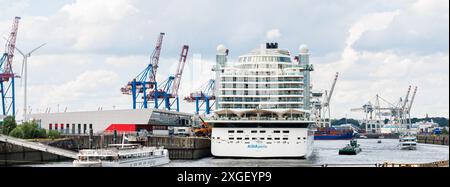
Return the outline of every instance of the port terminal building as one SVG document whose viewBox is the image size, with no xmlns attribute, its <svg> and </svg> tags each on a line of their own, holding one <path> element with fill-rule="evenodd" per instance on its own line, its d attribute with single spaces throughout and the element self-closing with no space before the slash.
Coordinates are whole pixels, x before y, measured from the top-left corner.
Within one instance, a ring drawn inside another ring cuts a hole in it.
<svg viewBox="0 0 450 187">
<path fill-rule="evenodd" d="M 89 134 L 91 128 L 95 134 L 116 132 L 134 132 L 142 130 L 146 130 L 154 134 L 164 135 L 169 134 L 169 130 L 174 127 L 181 127 L 192 126 L 196 121 L 193 114 L 165 110 L 153 109 L 138 109 L 136 110 L 131 109 L 127 110 L 91 111 L 75 112 L 53 113 L 34 114 L 30 115 L 31 119 L 35 120 L 41 128 L 48 130 L 55 130 L 59 131 L 63 134 L 78 135 Z"/>
</svg>

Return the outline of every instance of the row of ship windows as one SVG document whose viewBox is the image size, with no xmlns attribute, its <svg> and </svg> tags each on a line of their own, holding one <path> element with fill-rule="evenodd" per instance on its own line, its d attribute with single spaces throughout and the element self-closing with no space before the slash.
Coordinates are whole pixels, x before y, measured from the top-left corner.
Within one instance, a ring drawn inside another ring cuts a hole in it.
<svg viewBox="0 0 450 187">
<path fill-rule="evenodd" d="M 260 88 L 265 89 L 277 89 L 296 88 L 303 88 L 305 87 L 301 84 L 281 84 L 283 85 L 277 84 L 268 84 L 264 85 L 252 84 L 243 84 L 241 85 L 233 83 L 234 84 L 228 84 L 222 83 L 221 86 L 221 88 L 235 88 L 256 89 Z"/>
<path fill-rule="evenodd" d="M 261 68 L 272 69 L 283 69 L 287 68 L 292 67 L 292 64 L 275 64 L 272 63 L 268 64 L 244 64 L 237 66 L 244 69 L 257 69 Z"/>
<path fill-rule="evenodd" d="M 251 140 L 269 140 L 267 141 L 274 140 L 288 140 L 290 139 L 286 137 L 282 138 L 276 137 L 274 138 L 270 137 L 266 138 L 262 137 L 258 138 L 256 137 L 252 137 Z M 233 138 L 235 137 L 229 137 L 228 140 L 250 140 L 250 138 L 248 137 L 243 138 L 241 137 Z M 307 138 L 305 137 L 301 138 L 303 137 L 297 137 L 297 140 L 306 140 Z M 213 137 L 213 139 L 221 140 L 220 139 L 220 137 Z"/>
<path fill-rule="evenodd" d="M 134 167 L 145 165 L 147 164 L 147 163 L 145 160 L 144 162 L 134 163 L 135 164 L 130 164 L 130 168 L 131 167 L 135 166 Z M 148 164 L 149 164 L 152 162 L 148 161 Z"/>
<path fill-rule="evenodd" d="M 221 98 L 217 101 L 222 102 L 303 102 L 303 99 L 301 98 L 263 98 L 250 98 L 232 97 L 228 97 L 224 98 Z"/>
<path fill-rule="evenodd" d="M 297 95 L 302 96 L 302 91 L 294 91 L 296 90 L 288 91 L 252 91 L 244 90 L 246 91 L 238 90 L 240 91 L 235 90 L 231 91 L 224 91 L 225 90 L 221 91 L 222 96 L 223 95 Z"/>
<path fill-rule="evenodd" d="M 273 144 L 271 143 L 276 144 L 290 144 L 290 142 L 288 141 L 275 141 L 273 142 L 266 142 L 266 144 Z M 226 142 L 229 144 L 235 143 L 237 144 L 239 144 L 242 142 L 238 141 L 234 142 L 232 141 Z M 244 144 L 250 144 L 250 142 L 244 142 Z M 297 144 L 301 144 L 302 142 L 297 142 L 295 143 Z M 307 142 L 303 142 L 304 143 L 305 143 Z"/>
<path fill-rule="evenodd" d="M 258 107 L 260 109 L 282 109 L 291 108 L 291 109 L 295 108 L 296 109 L 301 108 L 304 106 L 300 104 L 220 104 L 220 102 L 218 107 L 222 109 L 238 109 L 236 108 L 243 109 L 254 109 Z"/>
<path fill-rule="evenodd" d="M 222 77 L 221 80 L 223 82 L 266 82 L 303 82 L 304 79 L 301 77 L 264 77 L 260 78 L 250 77 Z M 256 72 L 255 75 L 275 75 L 272 73 L 268 73 L 268 72 L 264 74 Z"/>
<path fill-rule="evenodd" d="M 291 62 L 291 58 L 289 57 L 285 57 L 267 56 L 254 56 L 252 57 L 241 57 L 239 60 L 239 62 Z"/>
<path fill-rule="evenodd" d="M 274 130 L 273 133 L 282 133 L 280 132 L 285 133 L 290 133 L 290 131 L 288 130 L 282 130 L 284 131 L 278 130 Z M 234 132 L 239 133 L 244 133 L 244 131 L 242 130 L 235 130 L 237 131 L 233 130 L 229 130 L 228 133 L 236 133 Z M 251 130 L 251 133 L 258 133 L 258 131 L 256 130 Z M 266 133 L 266 130 L 260 130 L 259 133 Z"/>
</svg>

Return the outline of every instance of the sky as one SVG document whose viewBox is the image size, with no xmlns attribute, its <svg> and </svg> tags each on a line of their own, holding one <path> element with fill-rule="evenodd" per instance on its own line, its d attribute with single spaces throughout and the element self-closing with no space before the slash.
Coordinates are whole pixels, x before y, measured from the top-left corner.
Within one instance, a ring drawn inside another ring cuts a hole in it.
<svg viewBox="0 0 450 187">
<path fill-rule="evenodd" d="M 449 0 L 338 0 L 309 1 L 305 0 L 220 0 L 216 1 L 200 0 L 169 0 L 165 1 L 137 0 L 0 0 L 3 8 L 0 12 L 0 37 L 8 37 L 14 16 L 21 16 L 17 42 L 17 47 L 23 51 L 28 51 L 44 43 L 44 47 L 35 52 L 28 60 L 28 104 L 32 113 L 44 112 L 46 108 L 51 108 L 51 112 L 96 110 L 100 107 L 104 110 L 131 108 L 131 97 L 120 93 L 120 88 L 145 68 L 160 32 L 166 32 L 162 49 L 158 79 L 162 81 L 175 72 L 182 44 L 190 45 L 189 57 L 182 80 L 180 91 L 182 97 L 195 90 L 215 76 L 211 70 L 214 64 L 217 46 L 223 43 L 230 51 L 230 61 L 235 61 L 239 57 L 266 42 L 278 42 L 281 48 L 289 49 L 293 54 L 297 54 L 301 44 L 308 44 L 311 54 L 311 62 L 315 67 L 312 77 L 313 90 L 329 90 L 336 71 L 340 74 L 331 103 L 332 118 L 351 117 L 362 118 L 363 113 L 351 112 L 350 108 L 357 108 L 370 101 L 374 102 L 376 93 L 393 103 L 404 97 L 409 85 L 419 87 L 411 113 L 413 117 L 438 116 L 449 117 Z M 23 84 L 19 79 L 16 90 L 18 120 L 23 114 Z M 23 59 L 17 52 L 13 64 L 14 71 L 20 75 Z M 193 104 L 182 103 L 181 111 L 194 112 Z M 0 41 L 0 50 L 4 50 L 4 41 Z"/>
</svg>

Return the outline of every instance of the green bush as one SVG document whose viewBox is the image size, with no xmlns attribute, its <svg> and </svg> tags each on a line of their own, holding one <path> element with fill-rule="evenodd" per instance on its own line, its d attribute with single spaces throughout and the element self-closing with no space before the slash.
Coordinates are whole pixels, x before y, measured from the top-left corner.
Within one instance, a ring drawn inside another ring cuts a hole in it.
<svg viewBox="0 0 450 187">
<path fill-rule="evenodd" d="M 34 121 L 30 122 L 25 122 L 17 127 L 9 133 L 9 135 L 18 138 L 27 139 L 42 138 L 46 138 L 47 136 L 45 129 L 43 129 L 39 128 L 36 122 Z"/>
<path fill-rule="evenodd" d="M 9 133 L 10 136 L 23 139 L 25 138 L 24 132 L 21 126 L 19 126 L 17 127 Z"/>
<path fill-rule="evenodd" d="M 47 136 L 49 137 L 47 138 L 55 139 L 60 137 L 61 135 L 59 131 L 53 130 L 49 130 Z"/>
<path fill-rule="evenodd" d="M 11 131 L 17 127 L 17 124 L 14 117 L 12 116 L 7 116 L 7 117 L 3 119 L 2 128 L 2 133 L 6 135 L 10 134 Z"/>
</svg>

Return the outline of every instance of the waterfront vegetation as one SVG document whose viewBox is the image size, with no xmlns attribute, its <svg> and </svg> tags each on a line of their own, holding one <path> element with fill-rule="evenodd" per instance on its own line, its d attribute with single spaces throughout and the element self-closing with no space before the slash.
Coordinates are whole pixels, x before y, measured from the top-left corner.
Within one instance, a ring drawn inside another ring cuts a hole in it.
<svg viewBox="0 0 450 187">
<path fill-rule="evenodd" d="M 9 116 L 4 119 L 4 120 L 2 124 L 2 134 L 8 135 L 14 137 L 24 139 L 41 139 L 46 138 L 55 139 L 60 137 L 61 133 L 58 131 L 52 130 L 46 131 L 46 130 L 39 127 L 36 121 L 32 121 L 21 123 L 23 124 L 17 125 L 17 124 L 14 117 L 10 116 Z"/>
<path fill-rule="evenodd" d="M 1 133 L 7 135 L 9 135 L 10 132 L 17 127 L 17 124 L 14 117 L 10 116 L 7 116 L 3 121 L 1 127 L 2 125 Z"/>
</svg>

